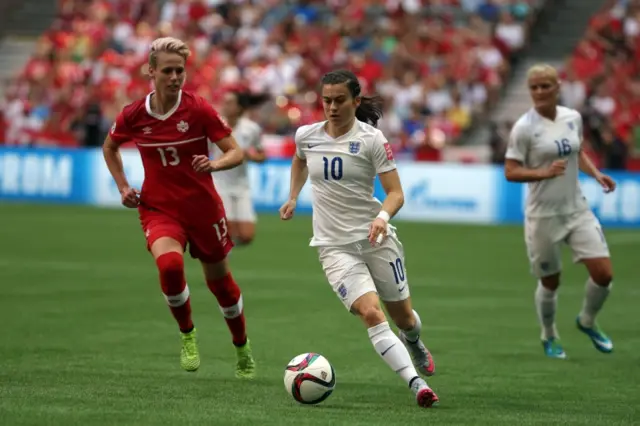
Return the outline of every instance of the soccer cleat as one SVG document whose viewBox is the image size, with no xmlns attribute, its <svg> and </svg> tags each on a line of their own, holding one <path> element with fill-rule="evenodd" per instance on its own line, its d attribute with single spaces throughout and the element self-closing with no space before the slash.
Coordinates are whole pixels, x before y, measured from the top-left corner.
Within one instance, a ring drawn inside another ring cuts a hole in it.
<svg viewBox="0 0 640 426">
<path fill-rule="evenodd" d="M 237 359 L 236 372 L 235 374 L 237 378 L 244 379 L 251 379 L 255 377 L 256 371 L 256 365 L 253 357 L 249 340 L 247 339 L 245 345 L 238 347 L 236 345 Z"/>
<path fill-rule="evenodd" d="M 576 319 L 577 328 L 588 336 L 597 350 L 603 353 L 611 353 L 613 350 L 613 344 L 611 340 L 605 333 L 601 331 L 597 325 L 591 328 L 585 327 L 581 324 L 579 316 Z"/>
<path fill-rule="evenodd" d="M 427 376 L 431 376 L 435 374 L 435 363 L 429 351 L 420 339 L 414 343 L 409 341 L 401 330 L 398 334 L 399 338 L 409 351 L 413 360 L 414 365 L 418 371 Z"/>
<path fill-rule="evenodd" d="M 544 350 L 546 356 L 553 358 L 561 359 L 565 359 L 566 355 L 560 342 L 556 337 L 551 337 L 546 340 L 543 340 L 542 343 Z"/>
<path fill-rule="evenodd" d="M 182 368 L 187 371 L 196 371 L 200 365 L 200 358 L 197 345 L 196 332 L 195 328 L 187 333 L 181 333 L 182 343 L 180 362 Z"/>
<path fill-rule="evenodd" d="M 416 401 L 419 406 L 425 408 L 437 407 L 439 403 L 439 399 L 433 390 L 429 388 L 427 384 L 423 379 L 417 377 L 412 380 L 410 387 L 414 392 L 416 396 Z"/>
</svg>

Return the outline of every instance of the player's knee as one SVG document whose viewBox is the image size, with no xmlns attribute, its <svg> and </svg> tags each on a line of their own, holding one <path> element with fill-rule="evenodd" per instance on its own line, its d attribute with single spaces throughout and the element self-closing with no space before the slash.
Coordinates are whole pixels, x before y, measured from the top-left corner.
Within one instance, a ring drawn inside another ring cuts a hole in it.
<svg viewBox="0 0 640 426">
<path fill-rule="evenodd" d="M 230 275 L 230 270 L 228 262 L 225 258 L 223 261 L 212 263 L 202 262 L 202 266 L 205 277 L 208 283 L 215 283 L 224 280 L 226 276 Z"/>
<path fill-rule="evenodd" d="M 542 286 L 548 290 L 552 291 L 556 291 L 560 285 L 560 274 L 558 273 L 559 274 L 555 274 L 543 277 L 540 278 L 540 282 Z"/>
<path fill-rule="evenodd" d="M 602 259 L 591 259 L 584 261 L 588 269 L 591 280 L 599 286 L 605 287 L 609 286 L 613 279 L 613 273 L 610 260 L 607 258 Z"/>
<path fill-rule="evenodd" d="M 241 314 L 243 306 L 241 291 L 231 274 L 228 274 L 219 279 L 207 281 L 207 286 L 216 298 L 224 316 L 230 319 Z"/>
<path fill-rule="evenodd" d="M 602 271 L 598 271 L 597 273 L 591 274 L 591 278 L 598 286 L 605 287 L 609 286 L 613 280 L 613 276 L 611 272 L 611 271 L 604 270 Z"/>
<path fill-rule="evenodd" d="M 386 318 L 381 308 L 377 302 L 377 298 L 367 298 L 367 300 L 357 301 L 353 304 L 351 309 L 354 314 L 358 315 L 361 319 L 368 327 L 372 327 L 386 321 Z"/>
<path fill-rule="evenodd" d="M 168 305 L 172 307 L 178 307 L 184 305 L 189 298 L 189 289 L 184 280 L 184 261 L 182 255 L 176 252 L 171 252 L 161 255 L 155 260 L 159 271 L 161 287 L 165 298 Z"/>
<path fill-rule="evenodd" d="M 158 268 L 161 280 L 173 281 L 177 280 L 182 281 L 184 274 L 184 262 L 183 257 L 180 253 L 174 252 L 169 252 L 159 256 L 156 260 L 156 264 Z"/>
</svg>

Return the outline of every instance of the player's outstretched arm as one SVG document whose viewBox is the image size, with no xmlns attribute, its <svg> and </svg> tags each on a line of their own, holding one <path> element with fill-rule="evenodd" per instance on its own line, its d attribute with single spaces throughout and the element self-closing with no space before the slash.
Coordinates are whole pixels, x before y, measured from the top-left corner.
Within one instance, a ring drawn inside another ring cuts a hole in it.
<svg viewBox="0 0 640 426">
<path fill-rule="evenodd" d="M 579 167 L 581 171 L 596 179 L 602 186 L 605 192 L 611 192 L 615 190 L 616 184 L 614 180 L 610 177 L 600 172 L 598 169 L 585 152 L 581 148 L 579 155 Z"/>
<path fill-rule="evenodd" d="M 107 136 L 103 145 L 103 154 L 107 167 L 113 178 L 122 197 L 122 204 L 130 208 L 136 207 L 139 203 L 138 196 L 139 192 L 136 190 L 130 187 L 125 174 L 122 159 L 119 150 L 119 145 L 111 139 L 111 137 Z"/>
<path fill-rule="evenodd" d="M 544 180 L 563 175 L 566 169 L 567 160 L 558 160 L 553 162 L 550 167 L 535 169 L 525 167 L 522 162 L 512 159 L 505 159 L 504 171 L 505 177 L 509 182 L 532 182 Z"/>
<path fill-rule="evenodd" d="M 290 190 L 289 198 L 280 209 L 280 213 L 281 219 L 286 220 L 290 219 L 292 217 L 295 210 L 297 199 L 308 178 L 308 169 L 306 159 L 302 159 L 296 154 L 294 154 L 291 167 Z"/>
</svg>

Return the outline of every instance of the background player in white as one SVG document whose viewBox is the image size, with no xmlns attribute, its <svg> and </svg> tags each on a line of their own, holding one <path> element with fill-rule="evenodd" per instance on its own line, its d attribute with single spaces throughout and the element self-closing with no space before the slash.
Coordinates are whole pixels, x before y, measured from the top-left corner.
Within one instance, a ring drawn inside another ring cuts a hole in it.
<svg viewBox="0 0 640 426">
<path fill-rule="evenodd" d="M 313 193 L 313 236 L 310 245 L 318 248 L 319 258 L 329 282 L 348 310 L 359 316 L 366 326 L 374 348 L 386 363 L 406 381 L 420 406 L 430 407 L 438 403 L 438 397 L 418 375 L 416 367 L 427 376 L 433 375 L 435 367 L 432 357 L 420 339 L 421 324 L 419 316 L 412 308 L 405 269 L 403 248 L 395 234 L 395 228 L 387 223 L 403 205 L 404 195 L 390 146 L 381 132 L 374 127 L 382 114 L 380 97 L 363 97 L 357 77 L 350 71 L 333 71 L 322 78 L 322 96 L 325 115 L 329 120 L 298 128 L 295 138 L 297 149 L 292 162 L 290 198 L 280 209 L 281 219 L 287 220 L 293 217 L 297 198 L 309 175 Z M 377 174 L 387 195 L 383 204 L 373 197 L 373 184 Z M 393 333 L 379 302 L 381 298 L 392 320 L 401 330 L 398 337 Z"/>
<path fill-rule="evenodd" d="M 587 268 L 589 275 L 586 285 L 583 307 L 576 320 L 577 327 L 589 337 L 597 349 L 607 354 L 613 350 L 612 342 L 598 327 L 595 320 L 610 291 L 612 280 L 612 267 L 608 248 L 600 223 L 590 209 L 579 185 L 578 176 L 579 170 L 595 178 L 607 192 L 614 191 L 616 184 L 611 178 L 599 172 L 582 149 L 583 124 L 580 112 L 557 105 L 560 85 L 557 71 L 551 66 L 543 64 L 532 67 L 528 73 L 528 84 L 534 107 L 522 116 L 513 126 L 506 155 L 505 168 L 506 179 L 513 182 L 528 182 L 529 190 L 525 215 L 525 239 L 532 272 L 539 280 L 535 295 L 535 303 L 542 330 L 542 342 L 546 355 L 556 358 L 566 358 L 555 324 L 557 297 L 556 292 L 560 284 L 561 260 L 561 243 L 566 242 L 572 249 L 574 262 L 582 262 Z"/>
<path fill-rule="evenodd" d="M 247 245 L 254 239 L 255 231 L 256 216 L 251 195 L 247 164 L 244 163 L 236 168 L 214 173 L 214 179 L 215 185 L 222 199 L 227 215 L 229 230 L 235 244 L 240 245 Z M 233 130 L 232 134 L 240 147 L 244 151 L 245 159 L 251 161 L 259 163 L 265 161 L 266 157 L 261 142 L 262 130 L 258 124 L 244 115 L 248 110 L 263 103 L 269 99 L 268 95 L 237 91 L 230 91 L 224 95 L 221 111 L 226 122 Z M 212 144 L 212 150 L 216 158 L 222 154 L 218 147 Z"/>
</svg>

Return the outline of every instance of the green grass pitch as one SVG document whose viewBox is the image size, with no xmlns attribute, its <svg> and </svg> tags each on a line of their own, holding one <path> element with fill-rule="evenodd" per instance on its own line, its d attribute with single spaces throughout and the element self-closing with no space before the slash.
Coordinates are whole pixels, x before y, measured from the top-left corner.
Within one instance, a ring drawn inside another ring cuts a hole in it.
<svg viewBox="0 0 640 426">
<path fill-rule="evenodd" d="M 301 216 L 286 224 L 271 215 L 260 217 L 255 245 L 234 250 L 231 259 L 234 275 L 243 289 L 248 327 L 259 369 L 259 378 L 249 383 L 234 379 L 234 353 L 228 332 L 214 299 L 203 283 L 198 264 L 189 258 L 187 268 L 195 322 L 199 332 L 202 367 L 197 373 L 186 373 L 179 368 L 180 343 L 176 327 L 160 293 L 155 266 L 146 250 L 135 212 L 74 207 L 0 205 L 0 282 L 2 335 L 0 349 L 0 425 L 368 425 L 520 425 L 541 424 L 640 425 L 640 329 L 638 271 L 640 256 L 640 231 L 607 231 L 617 281 L 599 322 L 615 342 L 615 353 L 602 355 L 575 329 L 574 320 L 581 305 L 586 272 L 580 265 L 572 265 L 566 251 L 564 283 L 560 293 L 558 325 L 569 358 L 565 361 L 544 358 L 533 303 L 534 279 L 529 275 L 521 228 L 405 223 L 397 223 L 407 256 L 406 265 L 415 308 L 420 312 L 424 325 L 423 337 L 436 359 L 437 375 L 428 381 L 442 399 L 439 409 L 419 410 L 409 390 L 374 353 L 363 326 L 347 313 L 326 283 L 314 249 L 307 247 L 312 228 L 309 217 Z M 292 356 L 310 351 L 322 353 L 335 365 L 337 389 L 323 405 L 299 406 L 284 392 L 283 369 Z"/>
</svg>

